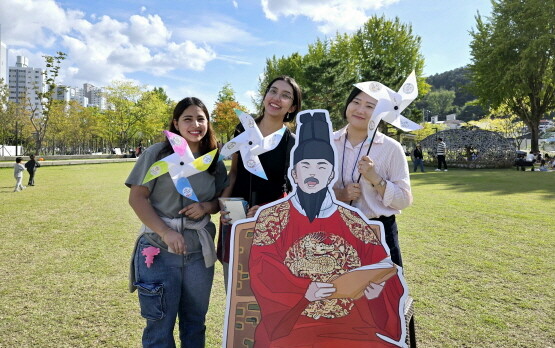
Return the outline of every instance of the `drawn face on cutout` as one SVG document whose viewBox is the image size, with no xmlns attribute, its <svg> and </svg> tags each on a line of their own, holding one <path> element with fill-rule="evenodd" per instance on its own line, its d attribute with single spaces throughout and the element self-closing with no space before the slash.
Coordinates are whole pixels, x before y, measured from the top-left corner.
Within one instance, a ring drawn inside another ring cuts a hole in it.
<svg viewBox="0 0 555 348">
<path fill-rule="evenodd" d="M 333 177 L 333 165 L 328 161 L 324 159 L 303 159 L 296 164 L 292 172 L 293 179 L 298 188 L 304 192 L 309 194 L 318 192 L 327 186 Z"/>
</svg>

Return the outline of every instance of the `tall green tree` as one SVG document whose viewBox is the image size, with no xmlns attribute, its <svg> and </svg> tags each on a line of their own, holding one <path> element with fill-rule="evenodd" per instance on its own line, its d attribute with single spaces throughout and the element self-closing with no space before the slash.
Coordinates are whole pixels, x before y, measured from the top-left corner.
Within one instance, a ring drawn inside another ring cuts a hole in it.
<svg viewBox="0 0 555 348">
<path fill-rule="evenodd" d="M 253 99 L 253 103 L 258 108 L 257 112 L 262 111 L 262 98 L 266 88 L 270 81 L 279 76 L 283 75 L 287 75 L 294 78 L 301 88 L 305 80 L 303 56 L 296 52 L 291 55 L 292 56 L 278 58 L 275 56 L 266 60 L 266 65 L 262 77 L 259 79 L 258 96 Z"/>
<path fill-rule="evenodd" d="M 236 101 L 235 97 L 235 93 L 230 83 L 226 83 L 219 92 L 217 100 L 214 106 L 214 109 L 212 115 L 212 123 L 215 131 L 218 137 L 221 141 L 226 142 L 232 137 L 235 127 L 239 122 L 234 109 L 238 109 L 248 113 L 247 108 Z"/>
<path fill-rule="evenodd" d="M 26 149 L 29 145 L 33 145 L 32 132 L 32 126 L 30 122 L 30 112 L 23 103 L 19 104 L 9 100 L 9 90 L 8 85 L 4 83 L 3 79 L 0 79 L 0 145 L 22 145 Z"/>
<path fill-rule="evenodd" d="M 308 76 L 317 76 L 318 78 L 306 80 L 304 88 L 304 109 L 325 109 L 329 111 L 334 130 L 340 128 L 346 123 L 342 116 L 342 111 L 344 107 L 344 100 L 355 82 L 354 78 L 350 77 L 347 71 L 347 66 L 341 63 L 341 59 L 331 56 L 325 56 L 319 61 L 315 61 L 304 66 L 305 72 Z"/>
<path fill-rule="evenodd" d="M 147 91 L 143 93 L 137 102 L 136 109 L 137 117 L 139 121 L 137 125 L 137 131 L 134 136 L 133 140 L 135 144 L 147 144 L 152 142 L 161 137 L 163 131 L 168 125 L 170 118 L 172 117 L 173 105 L 164 93 L 159 93 L 162 88 L 158 89 L 155 88 L 153 91 Z"/>
<path fill-rule="evenodd" d="M 421 38 L 413 33 L 411 25 L 402 23 L 399 19 L 389 20 L 384 17 L 372 16 L 352 37 L 352 53 L 357 69 L 357 78 L 361 81 L 378 81 L 394 89 L 402 84 L 411 71 L 415 70 L 417 76 L 421 76 L 424 65 L 424 59 L 420 51 Z M 421 77 L 418 82 L 420 91 L 427 85 Z"/>
<path fill-rule="evenodd" d="M 338 34 L 333 38 L 323 40 L 319 39 L 308 46 L 308 53 L 302 57 L 298 52 L 287 57 L 267 59 L 264 75 L 260 80 L 259 91 L 261 95 L 268 82 L 277 75 L 286 74 L 294 77 L 303 91 L 303 108 L 328 108 L 335 128 L 342 126 L 341 111 L 353 83 L 372 80 L 381 82 L 393 89 L 398 89 L 412 70 L 416 71 L 417 76 L 421 76 L 424 64 L 424 60 L 420 52 L 420 37 L 413 34 L 411 26 L 400 22 L 399 19 L 391 20 L 373 16 L 354 34 Z M 422 117 L 421 111 L 411 105 L 405 115 L 414 120 L 420 121 Z M 420 77 L 417 84 L 421 95 L 425 95 L 429 90 L 429 85 Z"/>
<path fill-rule="evenodd" d="M 127 150 L 132 143 L 132 140 L 140 129 L 141 120 L 146 116 L 138 109 L 137 104 L 144 92 L 144 88 L 129 81 L 114 81 L 110 86 L 106 87 L 106 97 L 108 106 L 108 110 L 103 111 L 102 121 L 103 125 L 104 137 L 107 141 L 110 147 L 120 147 L 123 151 Z"/>
<path fill-rule="evenodd" d="M 168 96 L 166 92 L 163 87 L 154 87 L 153 91 L 158 97 L 161 100 L 165 103 L 169 105 L 172 104 L 172 101 Z"/>
<path fill-rule="evenodd" d="M 42 112 L 38 112 L 35 102 L 29 98 L 26 98 L 28 105 L 32 111 L 30 114 L 30 121 L 35 131 L 36 137 L 36 147 L 35 152 L 39 153 L 42 147 L 42 143 L 46 135 L 50 118 L 50 113 L 56 100 L 54 98 L 54 94 L 58 86 L 57 81 L 60 71 L 62 61 L 66 59 L 67 54 L 59 51 L 55 56 L 51 56 L 47 55 L 43 56 L 46 64 L 46 68 L 43 72 L 44 79 L 46 86 L 45 90 L 40 90 L 39 86 L 35 86 L 38 99 L 42 108 Z"/>
<path fill-rule="evenodd" d="M 423 102 L 427 102 L 427 107 L 430 111 L 432 115 L 445 115 L 452 111 L 453 107 L 453 102 L 455 98 L 455 92 L 450 90 L 441 89 L 439 90 L 430 92 L 423 98 Z"/>
<path fill-rule="evenodd" d="M 471 43 L 472 63 L 470 67 L 472 78 L 472 89 L 484 106 L 498 107 L 504 104 L 526 124 L 531 132 L 531 151 L 538 151 L 539 122 L 543 115 L 555 109 L 555 2 L 542 0 L 492 0 L 492 15 L 484 20 L 478 13 L 476 19 L 476 28 L 471 31 L 473 39 Z"/>
</svg>

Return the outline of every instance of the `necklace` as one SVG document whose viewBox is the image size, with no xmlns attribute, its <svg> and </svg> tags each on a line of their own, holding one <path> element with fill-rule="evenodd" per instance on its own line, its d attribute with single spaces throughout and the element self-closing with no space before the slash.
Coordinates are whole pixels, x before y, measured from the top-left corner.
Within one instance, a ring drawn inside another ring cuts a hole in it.
<svg viewBox="0 0 555 348">
<path fill-rule="evenodd" d="M 346 131 L 345 136 L 345 138 L 343 148 L 343 152 L 341 170 L 341 176 L 343 187 L 345 189 L 344 166 L 346 144 L 346 143 L 348 139 L 348 131 Z M 353 183 L 355 182 L 354 178 L 354 174 L 356 167 L 356 163 L 358 163 L 361 152 L 364 145 L 368 137 L 367 135 L 364 140 L 361 142 L 359 151 L 357 155 L 356 159 L 354 163 L 351 175 L 351 179 Z"/>
</svg>

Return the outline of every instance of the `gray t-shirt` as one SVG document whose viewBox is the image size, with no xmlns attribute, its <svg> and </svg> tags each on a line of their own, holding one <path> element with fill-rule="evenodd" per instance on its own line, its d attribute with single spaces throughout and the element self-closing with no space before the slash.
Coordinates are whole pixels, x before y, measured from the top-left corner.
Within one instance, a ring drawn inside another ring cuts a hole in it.
<svg viewBox="0 0 555 348">
<path fill-rule="evenodd" d="M 164 148 L 165 142 L 154 144 L 145 150 L 138 159 L 133 169 L 125 182 L 128 187 L 135 185 L 139 185 L 147 187 L 150 192 L 149 201 L 158 215 L 162 217 L 173 218 L 178 218 L 182 216 L 177 211 L 191 204 L 196 202 L 182 196 L 178 193 L 172 180 L 168 173 L 164 174 L 159 177 L 144 184 L 142 183 L 147 172 L 151 165 L 157 161 L 158 154 Z M 226 168 L 221 160 L 217 165 L 216 171 L 212 174 L 207 171 L 203 171 L 188 178 L 195 193 L 200 202 L 210 201 L 217 197 L 228 184 L 228 178 Z M 193 252 L 200 251 L 200 246 L 197 233 L 186 233 L 191 231 L 185 231 L 184 235 L 187 246 L 187 252 Z M 209 223 L 206 228 L 214 238 L 215 235 L 215 227 L 213 223 Z M 194 153 L 193 155 L 197 157 L 202 154 Z M 158 235 L 152 236 L 159 241 Z"/>
</svg>

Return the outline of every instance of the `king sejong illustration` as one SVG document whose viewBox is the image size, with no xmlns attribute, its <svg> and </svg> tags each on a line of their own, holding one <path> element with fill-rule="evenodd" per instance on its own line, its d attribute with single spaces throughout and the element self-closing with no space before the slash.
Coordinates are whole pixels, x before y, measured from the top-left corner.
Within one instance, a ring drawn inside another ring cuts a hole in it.
<svg viewBox="0 0 555 348">
<path fill-rule="evenodd" d="M 381 222 L 368 220 L 359 210 L 336 200 L 332 187 L 337 177 L 336 168 L 337 159 L 336 150 L 331 140 L 331 124 L 327 110 L 308 110 L 297 114 L 297 134 L 295 147 L 291 150 L 289 176 L 294 189 L 287 197 L 261 207 L 254 218 L 237 221 L 233 226 L 228 299 L 223 347 L 388 347 L 404 347 L 406 334 L 404 307 L 408 292 L 401 267 L 391 261 Z M 400 114 L 396 113 L 396 120 L 400 120 Z"/>
</svg>

